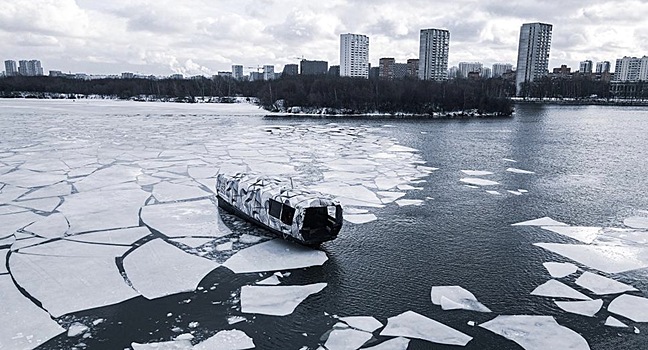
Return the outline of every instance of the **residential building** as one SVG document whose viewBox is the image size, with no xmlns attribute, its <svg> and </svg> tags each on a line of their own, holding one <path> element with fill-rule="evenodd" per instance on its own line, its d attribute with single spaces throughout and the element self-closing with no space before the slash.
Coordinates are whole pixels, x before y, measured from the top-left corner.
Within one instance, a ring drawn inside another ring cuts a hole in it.
<svg viewBox="0 0 648 350">
<path fill-rule="evenodd" d="M 408 74 L 408 67 L 407 63 L 395 63 L 394 66 L 394 79 L 401 79 L 405 78 Z"/>
<path fill-rule="evenodd" d="M 476 72 L 481 73 L 482 69 L 482 64 L 478 62 L 460 62 L 458 66 L 458 72 L 460 77 L 463 78 L 467 78 L 469 73 L 471 73 Z"/>
<path fill-rule="evenodd" d="M 307 60 L 303 59 L 300 62 L 300 75 L 322 75 L 327 74 L 328 70 L 328 61 Z"/>
<path fill-rule="evenodd" d="M 135 74 L 130 72 L 124 72 L 122 73 L 121 74 L 121 79 L 131 79 L 135 78 Z"/>
<path fill-rule="evenodd" d="M 565 76 L 569 76 L 571 73 L 571 68 L 566 66 L 567 65 L 561 65 L 560 67 L 554 68 L 553 69 L 553 74 L 556 75 Z"/>
<path fill-rule="evenodd" d="M 18 75 L 18 70 L 17 66 L 16 61 L 12 60 L 7 60 L 3 63 L 5 63 L 5 75 L 8 76 L 14 76 Z"/>
<path fill-rule="evenodd" d="M 340 35 L 340 76 L 358 77 L 369 78 L 369 37 L 365 35 L 348 33 Z"/>
<path fill-rule="evenodd" d="M 242 80 L 244 75 L 243 74 L 243 65 L 232 65 L 232 77 L 237 80 Z"/>
<path fill-rule="evenodd" d="M 297 64 L 286 64 L 283 69 L 282 74 L 284 76 L 293 76 L 298 75 L 299 67 Z"/>
<path fill-rule="evenodd" d="M 609 61 L 603 61 L 601 62 L 597 62 L 596 67 L 596 72 L 597 74 L 608 73 L 610 72 L 611 65 Z"/>
<path fill-rule="evenodd" d="M 492 65 L 492 77 L 495 78 L 501 77 L 503 75 L 508 72 L 511 72 L 513 69 L 512 64 L 498 63 L 496 63 Z"/>
<path fill-rule="evenodd" d="M 233 72 L 227 71 L 218 71 L 217 74 L 218 77 L 227 78 L 232 78 L 233 76 Z"/>
<path fill-rule="evenodd" d="M 369 70 L 369 79 L 374 80 L 379 79 L 379 76 L 380 72 L 379 67 L 370 67 Z"/>
<path fill-rule="evenodd" d="M 407 62 L 407 76 L 411 77 L 418 78 L 419 74 L 418 69 L 419 71 L 419 59 L 408 59 Z"/>
<path fill-rule="evenodd" d="M 481 77 L 485 79 L 490 79 L 492 76 L 492 72 L 491 68 L 485 67 L 483 67 L 481 73 Z"/>
<path fill-rule="evenodd" d="M 340 74 L 340 66 L 338 65 L 333 65 L 329 67 L 328 75 L 335 76 L 339 76 Z"/>
<path fill-rule="evenodd" d="M 591 60 L 584 60 L 586 61 L 581 61 L 579 65 L 579 72 L 585 74 L 590 74 L 592 73 L 593 63 Z"/>
<path fill-rule="evenodd" d="M 459 70 L 457 66 L 453 66 L 448 69 L 448 74 L 447 72 L 448 79 L 454 79 L 458 78 L 459 74 Z"/>
<path fill-rule="evenodd" d="M 394 78 L 394 73 L 395 59 L 393 58 L 380 58 L 379 61 L 379 77 L 380 79 L 389 80 L 393 80 Z"/>
<path fill-rule="evenodd" d="M 552 25 L 544 23 L 527 23 L 522 25 L 520 32 L 518 51 L 516 78 L 516 95 L 522 96 L 522 84 L 531 82 L 547 75 L 552 33 Z"/>
<path fill-rule="evenodd" d="M 421 29 L 420 34 L 419 65 L 419 78 L 425 80 L 436 80 L 434 81 L 446 80 L 448 76 L 448 58 L 450 34 L 448 30 L 436 29 Z"/>
<path fill-rule="evenodd" d="M 264 74 L 260 72 L 256 72 L 252 71 L 249 75 L 249 81 L 255 81 L 264 80 Z"/>
<path fill-rule="evenodd" d="M 271 80 L 275 79 L 274 65 L 264 65 L 263 68 L 263 80 Z"/>
<path fill-rule="evenodd" d="M 625 57 L 616 60 L 616 65 L 614 75 L 614 81 L 634 82 L 639 81 L 648 81 L 648 56 L 643 56 L 642 58 L 632 57 Z"/>
<path fill-rule="evenodd" d="M 38 76 L 43 75 L 43 69 L 39 60 L 20 60 L 18 70 L 19 75 L 26 76 Z"/>
</svg>

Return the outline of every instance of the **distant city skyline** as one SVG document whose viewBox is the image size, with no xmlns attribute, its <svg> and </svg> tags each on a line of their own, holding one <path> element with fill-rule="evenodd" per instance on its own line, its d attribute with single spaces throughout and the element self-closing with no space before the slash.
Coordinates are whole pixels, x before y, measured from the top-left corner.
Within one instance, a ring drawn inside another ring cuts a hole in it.
<svg viewBox="0 0 648 350">
<path fill-rule="evenodd" d="M 202 74 L 208 76 L 231 69 L 231 65 L 253 66 L 274 65 L 279 72 L 285 64 L 299 64 L 297 57 L 327 61 L 331 65 L 339 65 L 339 35 L 343 33 L 362 33 L 371 39 L 370 61 L 373 67 L 383 57 L 394 57 L 398 63 L 418 57 L 420 30 L 426 28 L 448 29 L 451 34 L 448 67 L 457 66 L 459 62 L 481 62 L 486 68 L 495 63 L 515 63 L 520 24 L 532 22 L 553 23 L 553 39 L 549 67 L 558 67 L 563 64 L 576 68 L 581 61 L 612 61 L 625 56 L 643 57 L 648 51 L 648 34 L 642 29 L 648 27 L 648 3 L 636 1 L 541 2 L 513 1 L 506 2 L 457 0 L 451 3 L 416 0 L 397 2 L 358 0 L 321 2 L 293 1 L 288 5 L 274 0 L 258 1 L 247 0 L 210 2 L 205 0 L 190 0 L 181 2 L 159 1 L 124 1 L 99 2 L 87 0 L 35 0 L 27 2 L 4 2 L 0 14 L 0 51 L 6 59 L 40 59 L 45 69 L 94 74 L 116 74 L 120 72 L 160 75 L 181 73 L 187 76 Z"/>
</svg>

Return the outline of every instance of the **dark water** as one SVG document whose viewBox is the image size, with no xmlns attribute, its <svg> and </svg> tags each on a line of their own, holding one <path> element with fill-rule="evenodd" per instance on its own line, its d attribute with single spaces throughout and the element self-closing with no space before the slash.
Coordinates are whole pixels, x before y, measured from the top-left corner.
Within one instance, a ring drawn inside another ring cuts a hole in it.
<svg viewBox="0 0 648 350">
<path fill-rule="evenodd" d="M 421 206 L 399 207 L 393 204 L 374 211 L 379 220 L 363 225 L 346 225 L 338 239 L 322 246 L 330 258 L 323 266 L 295 271 L 282 282 L 286 285 L 325 282 L 329 285 L 320 293 L 310 297 L 289 316 L 283 317 L 245 315 L 236 309 L 236 303 L 213 304 L 218 301 L 231 300 L 241 286 L 259 280 L 259 274 L 235 275 L 223 267 L 214 271 L 201 282 L 206 290 L 217 283 L 215 291 L 180 294 L 150 301 L 141 297 L 113 306 L 76 313 L 74 319 L 104 317 L 106 322 L 93 328 L 93 338 L 83 340 L 90 349 L 125 349 L 133 342 L 166 341 L 178 335 L 170 329 L 178 326 L 188 331 L 187 324 L 194 321 L 200 322 L 195 335 L 206 337 L 222 329 L 241 329 L 253 338 L 258 349 L 298 349 L 304 346 L 314 349 L 336 320 L 324 314 L 345 315 L 370 315 L 386 324 L 387 318 L 411 310 L 439 321 L 474 337 L 465 349 L 521 349 L 518 345 L 479 327 L 468 327 L 467 321 L 485 322 L 499 315 L 529 314 L 554 316 L 558 322 L 581 334 L 593 349 L 648 349 L 648 325 L 634 323 L 643 333 L 602 326 L 609 313 L 604 308 L 593 318 L 569 314 L 559 309 L 550 298 L 531 296 L 530 291 L 551 278 L 541 264 L 547 261 L 569 261 L 532 245 L 537 242 L 572 242 L 555 234 L 532 227 L 510 227 L 512 223 L 547 216 L 573 225 L 622 227 L 622 220 L 640 209 L 648 209 L 648 108 L 517 106 L 515 118 L 486 120 L 279 119 L 250 117 L 246 124 L 322 124 L 334 122 L 344 125 L 394 126 L 382 128 L 381 132 L 403 145 L 419 149 L 427 165 L 440 168 L 428 177 L 423 190 L 413 192 L 407 198 L 433 198 Z M 444 311 L 430 302 L 430 288 L 436 285 L 460 285 L 473 293 L 494 312 L 486 314 L 467 311 Z M 488 178 L 498 181 L 507 189 L 527 189 L 530 193 L 520 196 L 495 196 L 459 184 L 460 169 L 490 170 L 496 174 Z M 640 270 L 613 276 L 619 280 L 632 285 L 642 291 L 636 295 L 648 296 L 648 271 Z M 42 349 L 70 348 L 80 341 L 64 334 L 43 345 Z M 412 340 L 408 349 L 454 349 L 459 348 Z M 230 315 L 243 315 L 252 321 L 229 326 L 225 318 Z M 533 170 L 536 175 L 523 175 L 506 172 L 507 167 Z M 516 159 L 518 163 L 505 162 L 502 158 Z M 572 282 L 579 274 L 565 278 Z M 604 297 L 605 307 L 612 298 Z"/>
</svg>

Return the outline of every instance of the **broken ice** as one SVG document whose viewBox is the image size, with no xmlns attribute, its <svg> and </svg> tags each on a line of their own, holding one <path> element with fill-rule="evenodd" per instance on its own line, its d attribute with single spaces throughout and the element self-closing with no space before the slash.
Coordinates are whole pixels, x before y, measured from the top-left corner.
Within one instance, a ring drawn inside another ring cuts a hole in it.
<svg viewBox="0 0 648 350">
<path fill-rule="evenodd" d="M 499 185 L 499 183 L 495 181 L 478 178 L 463 178 L 459 181 L 472 185 L 481 186 L 490 186 Z"/>
<path fill-rule="evenodd" d="M 367 332 L 353 329 L 350 329 L 333 329 L 324 345 L 329 350 L 352 350 L 359 349 L 364 344 L 372 338 L 372 334 Z"/>
<path fill-rule="evenodd" d="M 289 242 L 282 239 L 274 239 L 244 249 L 235 254 L 222 265 L 236 273 L 275 271 L 322 265 L 328 260 L 325 252 Z"/>
<path fill-rule="evenodd" d="M 602 308 L 603 302 L 600 298 L 595 300 L 583 301 L 555 301 L 555 304 L 562 309 L 568 312 L 585 316 L 592 317 Z"/>
<path fill-rule="evenodd" d="M 315 284 L 300 286 L 243 286 L 241 289 L 241 311 L 244 313 L 253 313 L 280 316 L 284 316 L 292 313 L 299 304 L 312 294 L 318 293 L 326 287 L 327 283 L 317 283 Z"/>
<path fill-rule="evenodd" d="M 535 243 L 534 245 L 545 249 L 573 260 L 597 270 L 608 273 L 618 273 L 648 267 L 648 248 L 644 247 L 620 246 L 584 245 L 577 245 L 553 243 Z"/>
<path fill-rule="evenodd" d="M 648 229 L 648 217 L 644 216 L 634 216 L 625 219 L 624 222 L 625 225 L 636 229 Z"/>
<path fill-rule="evenodd" d="M 576 284 L 589 290 L 598 295 L 617 294 L 629 291 L 636 291 L 637 289 L 633 287 L 614 280 L 600 275 L 589 272 L 585 272 L 576 280 Z"/>
<path fill-rule="evenodd" d="M 557 221 L 549 217 L 542 217 L 544 218 L 540 218 L 521 222 L 512 224 L 512 226 L 567 226 L 567 224 Z"/>
<path fill-rule="evenodd" d="M 372 332 L 383 326 L 382 323 L 377 320 L 373 317 L 369 316 L 350 316 L 348 317 L 342 317 L 339 319 L 347 324 L 351 327 L 364 331 L 368 332 Z"/>
<path fill-rule="evenodd" d="M 381 331 L 380 335 L 387 336 L 398 336 L 421 339 L 436 343 L 443 344 L 464 346 L 473 339 L 469 336 L 450 327 L 412 311 L 408 311 L 400 315 L 388 318 L 388 325 Z"/>
<path fill-rule="evenodd" d="M 491 310 L 479 302 L 473 294 L 467 290 L 459 286 L 433 286 L 431 290 L 431 298 L 434 305 L 441 305 L 443 310 L 450 310 L 461 309 L 482 312 L 491 312 Z"/>
<path fill-rule="evenodd" d="M 648 299 L 636 296 L 624 294 L 614 299 L 608 306 L 608 311 L 627 318 L 637 322 L 648 322 Z"/>
<path fill-rule="evenodd" d="M 552 277 L 556 278 L 560 278 L 565 277 L 576 272 L 578 268 L 576 265 L 569 263 L 550 262 L 546 262 L 542 264 L 548 271 Z"/>
<path fill-rule="evenodd" d="M 556 322 L 554 318 L 550 316 L 539 316 L 518 315 L 514 316 L 498 316 L 494 319 L 479 326 L 515 342 L 525 349 L 530 350 L 554 349 L 575 350 L 590 350 L 589 346 L 587 342 L 581 335 L 566 327 L 562 326 Z"/>
<path fill-rule="evenodd" d="M 231 230 L 225 226 L 220 218 L 217 206 L 208 199 L 198 201 L 152 205 L 143 207 L 141 211 L 141 218 L 144 223 L 168 237 L 198 236 L 203 237 L 222 237 L 230 234 Z"/>
<path fill-rule="evenodd" d="M 226 330 L 220 331 L 213 336 L 202 342 L 194 346 L 192 350 L 238 350 L 251 349 L 255 347 L 254 340 L 242 331 L 234 329 L 235 330 Z"/>
<path fill-rule="evenodd" d="M 561 282 L 552 279 L 539 286 L 530 293 L 533 295 L 560 298 L 564 298 L 582 300 L 592 300 L 589 297 L 568 286 Z"/>
</svg>

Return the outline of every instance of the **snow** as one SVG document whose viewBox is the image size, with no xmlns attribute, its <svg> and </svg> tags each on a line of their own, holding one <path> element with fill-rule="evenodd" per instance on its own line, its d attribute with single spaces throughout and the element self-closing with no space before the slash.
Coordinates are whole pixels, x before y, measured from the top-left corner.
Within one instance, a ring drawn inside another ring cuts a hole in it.
<svg viewBox="0 0 648 350">
<path fill-rule="evenodd" d="M 608 316 L 605 323 L 606 326 L 621 328 L 627 328 L 628 326 L 622 322 L 615 318 L 611 316 Z"/>
<path fill-rule="evenodd" d="M 202 342 L 194 346 L 192 350 L 236 350 L 251 349 L 255 347 L 253 340 L 242 331 L 233 329 L 235 330 L 226 330 L 220 331 L 213 336 Z"/>
<path fill-rule="evenodd" d="M 187 238 L 180 238 L 172 239 L 172 241 L 177 242 L 192 248 L 196 248 L 214 240 L 214 238 L 196 238 L 191 237 Z"/>
<path fill-rule="evenodd" d="M 252 313 L 279 316 L 283 316 L 291 314 L 299 304 L 312 294 L 318 293 L 326 287 L 327 283 L 318 283 L 302 286 L 243 286 L 241 289 L 241 311 L 244 313 Z"/>
<path fill-rule="evenodd" d="M 420 206 L 422 203 L 423 205 L 423 200 L 409 199 L 402 199 L 394 201 L 401 207 L 406 206 Z"/>
<path fill-rule="evenodd" d="M 552 316 L 508 315 L 501 315 L 479 326 L 515 342 L 523 348 L 528 350 L 560 349 L 565 350 L 590 350 L 589 346 L 587 342 L 581 335 L 566 327 L 559 325 Z"/>
<path fill-rule="evenodd" d="M 464 346 L 473 339 L 469 336 L 450 327 L 412 311 L 408 311 L 397 316 L 388 318 L 388 325 L 381 331 L 380 335 L 385 336 L 399 336 L 411 338 L 415 338 L 441 344 L 455 345 Z"/>
<path fill-rule="evenodd" d="M 589 297 L 568 286 L 561 282 L 552 279 L 546 282 L 535 289 L 531 293 L 531 295 L 550 297 L 560 298 L 564 298 L 582 300 L 592 300 Z"/>
<path fill-rule="evenodd" d="M 333 329 L 324 345 L 327 350 L 352 350 L 359 349 L 364 344 L 372 338 L 372 334 L 367 332 L 353 329 Z"/>
<path fill-rule="evenodd" d="M 341 317 L 340 320 L 344 322 L 353 328 L 364 331 L 369 332 L 373 332 L 383 326 L 383 324 L 373 317 L 369 316 L 351 316 L 347 317 Z"/>
<path fill-rule="evenodd" d="M 469 176 L 482 176 L 491 175 L 495 173 L 489 171 L 473 170 L 462 170 L 460 171 Z"/>
<path fill-rule="evenodd" d="M 211 196 L 214 194 L 212 193 L 204 191 L 197 186 L 190 186 L 178 184 L 174 184 L 164 181 L 153 186 L 153 196 L 160 202 L 169 202 L 201 198 Z"/>
<path fill-rule="evenodd" d="M 542 229 L 548 230 L 577 240 L 588 244 L 592 243 L 597 237 L 600 232 L 601 234 L 602 228 L 600 227 L 594 227 L 572 226 L 541 226 Z"/>
<path fill-rule="evenodd" d="M 506 171 L 519 174 L 535 174 L 535 172 L 514 168 L 507 168 Z"/>
<path fill-rule="evenodd" d="M 491 310 L 479 302 L 475 296 L 469 291 L 459 286 L 433 286 L 431 290 L 431 298 L 434 305 L 441 305 L 443 310 L 452 310 L 461 309 L 482 312 L 491 312 Z"/>
<path fill-rule="evenodd" d="M 90 329 L 85 325 L 84 324 L 77 322 L 73 322 L 68 329 L 67 334 L 68 337 L 75 337 L 79 336 L 84 333 Z"/>
<path fill-rule="evenodd" d="M 563 226 L 567 226 L 567 224 L 557 221 L 549 217 L 542 217 L 544 218 L 535 219 L 521 222 L 512 224 L 512 226 Z"/>
<path fill-rule="evenodd" d="M 10 276 L 6 275 L 0 275 L 0 300 L 2 300 L 2 307 L 0 310 L 0 348 L 5 349 L 31 349 L 66 331 L 57 323 L 53 320 L 48 313 L 23 296 L 21 292 L 16 288 Z"/>
<path fill-rule="evenodd" d="M 637 229 L 648 229 L 648 217 L 644 216 L 635 216 L 627 218 L 624 221 L 624 225 Z"/>
<path fill-rule="evenodd" d="M 542 264 L 548 271 L 551 276 L 555 278 L 562 278 L 574 273 L 578 270 L 577 266 L 571 263 L 550 262 L 546 262 Z"/>
<path fill-rule="evenodd" d="M 73 312 L 115 304 L 132 298 L 139 295 L 126 284 L 116 265 L 114 256 L 101 256 L 89 258 L 51 256 L 15 253 L 10 256 L 9 263 L 12 273 L 18 285 L 26 290 L 31 295 L 42 303 L 43 307 L 55 318 Z M 91 255 L 93 246 L 88 244 L 86 254 Z"/>
<path fill-rule="evenodd" d="M 144 344 L 135 343 L 135 342 L 131 343 L 131 347 L 135 350 L 192 350 L 193 348 L 192 344 L 190 340 L 173 340 L 175 341 L 159 342 Z"/>
<path fill-rule="evenodd" d="M 197 201 L 180 203 L 174 203 L 154 205 L 143 207 L 141 213 L 142 220 L 146 225 L 168 237 L 174 238 L 187 236 L 208 237 L 221 237 L 231 234 L 231 230 L 224 224 L 220 218 L 217 206 L 209 200 L 205 199 Z"/>
<path fill-rule="evenodd" d="M 478 178 L 463 178 L 459 181 L 469 184 L 479 186 L 488 186 L 499 185 L 499 183 L 495 181 Z"/>
<path fill-rule="evenodd" d="M 325 263 L 328 258 L 325 252 L 289 242 L 282 239 L 274 239 L 244 249 L 235 254 L 222 265 L 236 273 L 243 273 L 273 271 L 292 269 L 314 266 L 319 266 Z"/>
<path fill-rule="evenodd" d="M 633 287 L 614 280 L 600 275 L 589 272 L 585 272 L 574 282 L 578 285 L 591 291 L 597 295 L 617 294 L 629 291 L 637 291 L 637 289 Z"/>
<path fill-rule="evenodd" d="M 595 300 L 585 301 L 555 301 L 556 305 L 565 311 L 576 314 L 592 317 L 602 308 L 603 302 L 600 298 Z"/>
<path fill-rule="evenodd" d="M 619 273 L 648 267 L 648 247 L 613 246 L 591 245 L 578 245 L 551 243 L 535 243 L 534 245 L 553 252 L 590 267 L 597 270 L 608 273 Z"/>
<path fill-rule="evenodd" d="M 263 280 L 257 282 L 256 284 L 261 285 L 277 285 L 281 283 L 276 275 L 273 275 Z"/>
<path fill-rule="evenodd" d="M 54 213 L 35 222 L 27 226 L 24 230 L 32 233 L 38 236 L 46 238 L 56 238 L 63 237 L 68 230 L 69 226 L 68 222 L 64 215 L 59 213 Z"/>
<path fill-rule="evenodd" d="M 636 296 L 624 294 L 614 299 L 608 306 L 608 311 L 615 314 L 625 317 L 636 322 L 648 322 L 648 299 Z"/>
<path fill-rule="evenodd" d="M 123 263 L 126 274 L 135 289 L 148 299 L 153 299 L 168 295 L 195 290 L 201 280 L 210 272 L 220 265 L 215 262 L 187 253 L 161 239 L 153 239 L 133 251 L 124 258 Z"/>
</svg>

